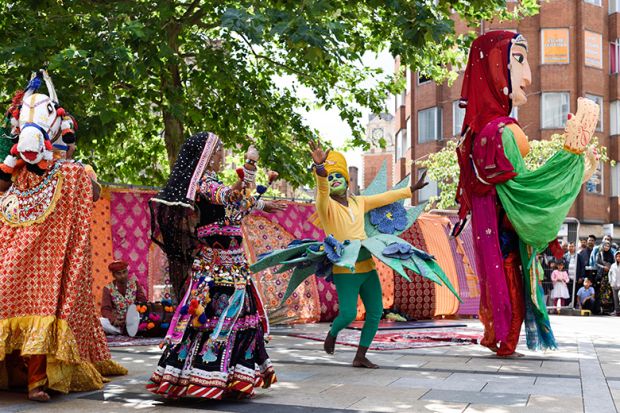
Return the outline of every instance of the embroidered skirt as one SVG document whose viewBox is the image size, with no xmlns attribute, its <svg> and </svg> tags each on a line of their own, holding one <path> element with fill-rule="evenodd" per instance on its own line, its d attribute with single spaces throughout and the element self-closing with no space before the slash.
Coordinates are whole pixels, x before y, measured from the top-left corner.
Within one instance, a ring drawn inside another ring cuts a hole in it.
<svg viewBox="0 0 620 413">
<path fill-rule="evenodd" d="M 191 285 L 172 322 L 167 337 L 168 344 L 146 388 L 151 392 L 172 398 L 191 397 L 218 399 L 229 396 L 240 397 L 251 397 L 257 387 L 267 388 L 277 380 L 265 347 L 265 336 L 268 332 L 268 324 L 260 298 L 252 282 L 243 249 L 236 247 L 228 249 L 218 249 L 205 246 L 199 252 L 193 266 Z"/>
</svg>

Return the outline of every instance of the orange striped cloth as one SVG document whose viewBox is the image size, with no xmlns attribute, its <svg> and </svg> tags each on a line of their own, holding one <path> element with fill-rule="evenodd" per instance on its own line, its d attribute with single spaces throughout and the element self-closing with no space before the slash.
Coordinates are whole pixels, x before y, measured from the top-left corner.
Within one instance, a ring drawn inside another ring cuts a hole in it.
<svg viewBox="0 0 620 413">
<path fill-rule="evenodd" d="M 113 251 L 111 234 L 110 213 L 110 189 L 105 186 L 102 190 L 100 199 L 94 203 L 94 207 L 91 220 L 91 236 L 93 265 L 92 269 L 93 279 L 93 293 L 97 314 L 100 314 L 103 287 L 113 280 L 108 268 L 108 264 L 113 261 Z"/>
<path fill-rule="evenodd" d="M 447 234 L 443 227 L 450 224 L 448 218 L 440 216 L 428 214 L 423 214 L 418 219 L 423 236 L 430 254 L 434 255 L 437 262 L 444 271 L 452 284 L 458 292 L 459 288 L 457 272 Z M 455 296 L 444 286 L 435 285 L 435 298 L 436 296 L 435 316 L 446 315 L 454 315 L 458 312 L 459 303 Z"/>
</svg>

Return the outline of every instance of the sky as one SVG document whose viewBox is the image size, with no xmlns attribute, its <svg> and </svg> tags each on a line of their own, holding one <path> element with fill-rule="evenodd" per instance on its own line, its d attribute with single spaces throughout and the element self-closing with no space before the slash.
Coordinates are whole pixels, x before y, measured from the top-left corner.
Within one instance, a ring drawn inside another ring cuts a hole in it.
<svg viewBox="0 0 620 413">
<path fill-rule="evenodd" d="M 341 120 L 337 109 L 328 110 L 318 109 L 308 112 L 302 113 L 309 126 L 318 130 L 323 139 L 331 142 L 334 147 L 342 146 L 351 135 L 351 130 L 346 122 Z M 392 74 L 394 69 L 394 60 L 389 52 L 386 51 L 379 54 L 368 53 L 363 57 L 362 61 L 365 66 L 376 68 L 382 68 L 385 74 Z M 357 166 L 360 172 L 359 179 L 362 177 L 362 151 L 358 149 L 359 150 L 349 151 L 345 153 L 349 166 Z M 313 96 L 310 90 L 299 88 L 298 93 L 300 97 L 311 99 Z M 362 116 L 361 123 L 365 126 L 368 121 L 369 111 L 362 108 Z M 391 107 L 391 98 L 386 104 L 389 110 Z M 370 86 L 375 82 L 369 82 L 366 86 Z"/>
</svg>

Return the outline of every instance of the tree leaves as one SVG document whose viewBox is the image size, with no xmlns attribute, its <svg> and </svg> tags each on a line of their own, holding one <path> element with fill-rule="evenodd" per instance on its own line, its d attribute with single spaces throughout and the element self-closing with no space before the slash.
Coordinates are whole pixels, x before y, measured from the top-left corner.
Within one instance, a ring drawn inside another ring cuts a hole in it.
<svg viewBox="0 0 620 413">
<path fill-rule="evenodd" d="M 404 83 L 359 64 L 364 52 L 388 49 L 412 69 L 439 80 L 450 78 L 449 68 L 461 62 L 471 37 L 455 35 L 451 10 L 455 10 L 471 28 L 481 19 L 514 17 L 536 12 L 536 0 L 522 0 L 513 13 L 507 10 L 504 0 L 446 0 L 437 3 L 425 0 L 366 0 L 362 1 L 320 0 L 299 2 L 232 0 L 197 0 L 178 2 L 167 0 L 105 1 L 50 0 L 43 2 L 0 0 L 0 98 L 7 103 L 14 91 L 25 85 L 30 72 L 48 63 L 62 103 L 79 121 L 79 152 L 85 158 L 94 150 L 101 178 L 110 182 L 163 184 L 169 159 L 173 161 L 184 137 L 206 129 L 219 135 L 228 147 L 247 147 L 250 134 L 259 148 L 264 163 L 294 185 L 308 183 L 306 142 L 317 134 L 303 122 L 301 111 L 311 105 L 336 108 L 353 131 L 352 144 L 366 148 L 360 108 L 364 107 L 375 113 L 385 112 L 384 103 L 389 94 L 401 93 Z M 316 97 L 311 103 L 299 98 L 291 85 L 282 85 L 281 78 L 292 77 L 297 85 L 310 89 Z"/>
</svg>

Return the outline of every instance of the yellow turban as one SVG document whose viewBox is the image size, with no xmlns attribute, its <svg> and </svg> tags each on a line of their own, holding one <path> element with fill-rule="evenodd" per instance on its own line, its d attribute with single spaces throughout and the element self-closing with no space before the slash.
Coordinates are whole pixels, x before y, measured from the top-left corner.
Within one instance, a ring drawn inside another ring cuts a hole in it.
<svg viewBox="0 0 620 413">
<path fill-rule="evenodd" d="M 343 154 L 339 152 L 334 151 L 330 151 L 325 162 L 325 168 L 328 175 L 337 172 L 341 173 L 345 178 L 348 185 L 349 181 L 349 176 L 347 164 L 346 160 Z"/>
</svg>

